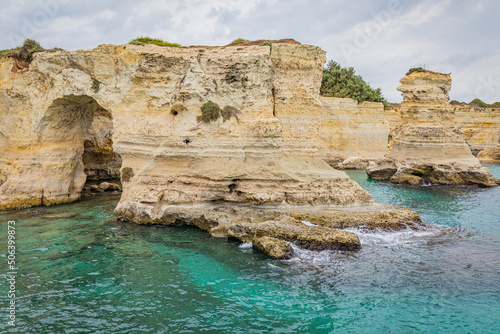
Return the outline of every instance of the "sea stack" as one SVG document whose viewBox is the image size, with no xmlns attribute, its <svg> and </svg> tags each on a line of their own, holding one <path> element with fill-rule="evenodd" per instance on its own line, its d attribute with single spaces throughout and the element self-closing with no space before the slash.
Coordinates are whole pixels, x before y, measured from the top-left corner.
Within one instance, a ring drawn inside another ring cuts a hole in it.
<svg viewBox="0 0 500 334">
<path fill-rule="evenodd" d="M 416 185 L 426 183 L 452 185 L 464 185 L 497 186 L 496 180 L 472 153 L 469 146 L 465 141 L 466 135 L 453 125 L 453 109 L 449 104 L 449 92 L 451 88 L 451 75 L 419 69 L 411 71 L 400 81 L 402 85 L 398 89 L 402 94 L 404 100 L 401 105 L 401 125 L 392 130 L 389 141 L 391 150 L 386 159 L 371 163 L 367 170 L 368 176 L 373 179 Z"/>
</svg>

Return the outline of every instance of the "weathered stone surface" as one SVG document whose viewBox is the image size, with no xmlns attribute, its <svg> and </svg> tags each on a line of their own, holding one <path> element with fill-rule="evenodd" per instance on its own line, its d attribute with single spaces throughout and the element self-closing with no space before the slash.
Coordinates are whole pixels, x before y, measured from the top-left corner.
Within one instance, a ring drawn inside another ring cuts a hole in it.
<svg viewBox="0 0 500 334">
<path fill-rule="evenodd" d="M 495 146 L 486 148 L 478 154 L 478 158 L 483 161 L 498 162 L 500 162 L 500 143 Z"/>
<path fill-rule="evenodd" d="M 483 150 L 494 148 L 500 141 L 500 107 L 496 106 L 487 108 L 473 107 L 473 105 L 449 105 L 449 118 L 446 124 L 451 127 L 455 127 L 465 135 L 465 141 L 469 146 L 473 154 L 481 160 L 488 161 L 487 155 L 478 154 Z M 384 119 L 389 122 L 391 132 L 403 123 L 401 111 L 396 104 L 396 108 L 384 111 Z"/>
<path fill-rule="evenodd" d="M 245 222 L 240 222 L 228 228 L 228 237 L 236 238 L 244 242 L 252 242 L 257 239 L 267 236 L 292 242 L 304 248 L 314 250 L 355 250 L 362 247 L 358 238 L 354 233 L 346 231 L 333 229 L 317 226 L 308 226 L 295 219 L 288 217 L 281 217 L 274 220 L 259 223 Z"/>
<path fill-rule="evenodd" d="M 280 239 L 269 237 L 260 237 L 262 238 L 257 238 L 252 241 L 253 247 L 261 251 L 271 257 L 277 259 L 290 259 L 293 255 L 294 252 L 292 247 L 285 241 Z"/>
<path fill-rule="evenodd" d="M 448 103 L 448 92 L 451 87 L 451 79 L 450 75 L 431 72 L 414 72 L 401 79 L 402 85 L 398 88 L 402 93 L 404 100 L 401 106 L 402 124 L 391 131 L 391 150 L 386 159 L 380 160 L 371 164 L 367 169 L 368 176 L 380 180 L 417 185 L 424 183 L 432 183 L 452 185 L 469 185 L 492 186 L 496 185 L 495 179 L 488 170 L 482 166 L 477 158 L 473 156 L 469 147 L 466 142 L 464 133 L 455 127 L 451 126 L 453 119 L 453 112 Z"/>
<path fill-rule="evenodd" d="M 344 98 L 321 97 L 322 106 L 321 115 L 320 137 L 327 147 L 325 158 L 327 162 L 331 163 L 336 167 L 350 169 L 365 169 L 368 165 L 369 161 L 382 158 L 388 151 L 389 124 L 384 118 L 384 107 L 382 103 L 370 102 L 363 102 L 359 104 L 356 100 Z"/>
<path fill-rule="evenodd" d="M 101 191 L 118 191 L 121 189 L 119 185 L 115 183 L 113 183 L 103 182 L 99 184 L 98 189 Z"/>
<path fill-rule="evenodd" d="M 101 180 L 120 179 L 121 157 L 113 151 L 113 139 L 112 141 L 113 126 L 112 117 L 110 112 L 99 106 L 98 105 L 93 114 L 93 120 L 87 132 L 84 144 L 85 149 L 82 157 L 82 161 L 84 166 L 84 171 L 87 176 L 87 180 Z"/>
<path fill-rule="evenodd" d="M 260 223 L 276 219 L 276 217 L 290 217 L 298 221 L 308 221 L 313 224 L 336 229 L 355 227 L 371 229 L 378 227 L 395 230 L 421 222 L 418 214 L 410 209 L 398 206 L 379 203 L 373 203 L 366 205 L 345 206 L 341 205 L 310 206 L 304 205 L 268 206 L 222 203 L 177 204 L 173 205 L 166 203 L 158 203 L 153 206 L 139 203 L 122 211 L 121 216 L 141 223 L 149 223 L 169 225 L 181 222 L 190 225 L 196 226 L 209 232 L 212 236 L 225 238 L 230 227 L 239 222 L 245 222 Z"/>
<path fill-rule="evenodd" d="M 492 149 L 500 142 L 500 107 L 494 108 L 473 108 L 469 106 L 462 106 L 453 106 L 454 115 L 453 122 L 455 126 L 465 133 L 465 139 L 474 154 L 481 160 L 483 160 L 484 155 L 479 155 L 480 152 L 489 148 Z"/>
</svg>

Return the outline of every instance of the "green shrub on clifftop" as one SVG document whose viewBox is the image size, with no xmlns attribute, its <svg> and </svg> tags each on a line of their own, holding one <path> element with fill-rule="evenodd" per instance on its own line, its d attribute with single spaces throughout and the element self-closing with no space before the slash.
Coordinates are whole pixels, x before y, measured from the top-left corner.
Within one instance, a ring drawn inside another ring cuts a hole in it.
<svg viewBox="0 0 500 334">
<path fill-rule="evenodd" d="M 355 75 L 355 71 L 352 67 L 344 68 L 334 61 L 330 61 L 323 70 L 323 77 L 320 92 L 323 96 L 355 99 L 359 102 L 365 101 L 380 102 L 385 102 L 385 101 L 380 88 L 374 89 L 369 86 L 359 75 Z"/>
<path fill-rule="evenodd" d="M 230 43 L 230 44 L 242 42 L 248 42 L 248 40 L 240 38 L 238 38 L 236 39 Z"/>
<path fill-rule="evenodd" d="M 28 62 L 26 63 L 31 63 L 33 59 L 33 55 L 37 52 L 41 52 L 48 51 L 53 52 L 63 50 L 59 48 L 50 49 L 46 50 L 36 41 L 31 39 L 26 39 L 23 43 L 23 45 L 12 49 L 0 50 L 0 57 L 10 57 L 18 60 Z"/>
<path fill-rule="evenodd" d="M 409 75 L 414 72 L 426 72 L 426 71 L 424 68 L 420 67 L 416 67 L 414 68 L 410 68 L 408 72 L 407 71 L 406 75 Z"/>
<path fill-rule="evenodd" d="M 141 36 L 130 41 L 129 44 L 138 45 L 155 44 L 153 45 L 172 47 L 181 47 L 181 45 L 176 43 L 172 43 L 164 41 L 161 39 L 155 39 L 148 37 L 143 37 Z"/>
</svg>

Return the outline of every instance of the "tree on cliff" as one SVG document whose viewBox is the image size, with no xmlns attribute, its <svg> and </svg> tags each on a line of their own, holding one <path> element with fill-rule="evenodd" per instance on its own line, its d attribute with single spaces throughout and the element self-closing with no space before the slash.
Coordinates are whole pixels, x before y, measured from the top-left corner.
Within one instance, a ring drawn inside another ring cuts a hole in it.
<svg viewBox="0 0 500 334">
<path fill-rule="evenodd" d="M 385 101 L 380 88 L 374 89 L 369 86 L 360 75 L 355 75 L 355 71 L 352 67 L 344 68 L 334 61 L 330 61 L 323 70 L 323 77 L 320 92 L 323 96 L 355 99 L 359 102 L 365 101 L 380 102 L 385 102 Z"/>
</svg>

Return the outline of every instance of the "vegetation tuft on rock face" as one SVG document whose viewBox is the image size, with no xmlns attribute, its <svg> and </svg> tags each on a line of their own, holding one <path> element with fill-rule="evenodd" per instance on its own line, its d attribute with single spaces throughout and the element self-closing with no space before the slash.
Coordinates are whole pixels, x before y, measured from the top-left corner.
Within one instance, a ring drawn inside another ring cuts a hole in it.
<svg viewBox="0 0 500 334">
<path fill-rule="evenodd" d="M 95 92 L 93 93 L 97 93 L 99 91 L 101 82 L 96 79 L 93 79 L 93 84 L 92 82 L 91 89 Z"/>
<path fill-rule="evenodd" d="M 474 104 L 482 108 L 486 108 L 488 105 L 484 102 L 481 100 L 477 98 L 473 100 L 469 103 L 472 104 Z"/>
<path fill-rule="evenodd" d="M 500 102 L 495 102 L 491 105 L 496 106 L 500 106 Z"/>
<path fill-rule="evenodd" d="M 8 57 L 12 58 L 29 63 L 33 62 L 33 55 L 37 52 L 51 51 L 50 52 L 60 51 L 63 50 L 59 48 L 45 49 L 36 41 L 31 39 L 26 39 L 23 43 L 23 45 L 12 49 L 0 50 L 0 57 Z"/>
<path fill-rule="evenodd" d="M 350 98 L 355 99 L 359 102 L 365 101 L 378 102 L 384 103 L 385 101 L 380 88 L 374 89 L 369 86 L 359 75 L 355 75 L 355 71 L 352 67 L 344 68 L 334 61 L 330 61 L 323 70 L 323 75 L 322 84 L 320 90 L 321 95 L 329 97 Z"/>
<path fill-rule="evenodd" d="M 177 43 L 172 43 L 164 41 L 161 39 L 154 39 L 146 36 L 146 37 L 141 36 L 130 41 L 129 44 L 138 45 L 154 44 L 154 45 L 170 47 L 181 47 L 181 45 Z"/>
<path fill-rule="evenodd" d="M 197 121 L 210 122 L 216 120 L 220 117 L 220 112 L 221 110 L 218 104 L 210 101 L 206 103 L 201 107 L 202 115 L 197 117 Z"/>
<path fill-rule="evenodd" d="M 233 117 L 239 122 L 239 112 L 235 107 L 231 106 L 226 106 L 221 110 L 221 114 L 223 118 L 223 121 L 229 120 L 232 116 Z"/>
</svg>

